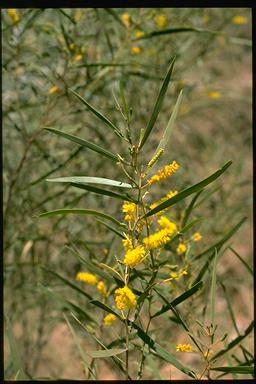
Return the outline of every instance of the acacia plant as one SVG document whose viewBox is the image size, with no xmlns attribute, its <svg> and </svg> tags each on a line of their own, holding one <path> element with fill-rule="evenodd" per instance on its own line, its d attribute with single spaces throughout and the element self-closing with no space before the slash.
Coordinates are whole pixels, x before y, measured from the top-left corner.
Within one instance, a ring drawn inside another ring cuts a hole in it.
<svg viewBox="0 0 256 384">
<path fill-rule="evenodd" d="M 168 124 L 152 157 L 144 161 L 145 155 L 141 156 L 158 117 L 172 76 L 175 61 L 175 57 L 171 62 L 161 87 L 146 128 L 141 130 L 138 141 L 132 127 L 132 114 L 124 93 L 124 83 L 120 82 L 120 98 L 115 97 L 116 105 L 122 116 L 124 123 L 122 127 L 117 126 L 75 91 L 69 90 L 125 144 L 126 153 L 115 153 L 84 139 L 50 127 L 45 128 L 50 132 L 87 148 L 110 160 L 123 171 L 125 181 L 118 181 L 107 178 L 83 176 L 61 177 L 48 180 L 52 182 L 67 183 L 74 187 L 122 201 L 123 221 L 101 211 L 85 208 L 62 208 L 40 214 L 40 218 L 69 214 L 92 215 L 119 239 L 121 246 L 117 251 L 109 250 L 106 264 L 95 259 L 87 260 L 77 252 L 70 248 L 84 267 L 76 274 L 77 284 L 61 277 L 56 270 L 54 274 L 86 299 L 83 308 L 80 304 L 69 303 L 69 318 L 64 315 L 78 346 L 85 369 L 86 378 L 97 378 L 96 360 L 100 358 L 108 358 L 121 372 L 126 379 L 143 378 L 147 360 L 153 367 L 152 355 L 163 360 L 193 379 L 211 378 L 229 373 L 240 374 L 252 374 L 252 364 L 249 351 L 243 346 L 244 361 L 239 361 L 236 366 L 223 366 L 218 362 L 246 338 L 252 330 L 253 323 L 249 324 L 244 333 L 226 343 L 227 334 L 220 334 L 215 319 L 215 303 L 217 276 L 217 262 L 222 252 L 223 245 L 239 228 L 244 221 L 244 217 L 219 241 L 203 252 L 196 254 L 197 244 L 203 236 L 196 228 L 201 219 L 190 220 L 191 214 L 200 195 L 205 187 L 221 176 L 231 166 L 231 161 L 226 162 L 220 169 L 204 179 L 180 191 L 176 190 L 174 180 L 179 174 L 180 167 L 179 160 L 174 158 L 167 145 L 178 112 L 182 97 L 181 91 L 174 106 Z M 159 321 L 163 328 L 168 329 L 171 323 L 180 328 L 190 343 L 186 342 L 163 348 L 164 340 L 158 342 L 157 325 Z M 84 350 L 78 342 L 73 324 L 78 324 L 99 346 L 98 351 Z M 199 363 L 196 370 L 183 365 L 176 356 L 178 352 L 193 352 L 197 354 Z M 199 313 L 190 301 L 193 295 L 193 302 L 202 296 L 207 297 L 210 293 L 209 306 Z M 154 197 L 154 187 L 165 183 L 171 186 L 169 192 L 156 201 Z M 181 201 L 193 194 L 195 195 L 180 216 L 175 209 Z M 159 168 L 159 159 L 166 159 L 166 165 Z M 99 317 L 91 316 L 93 310 L 101 311 Z M 190 304 L 182 315 L 182 304 Z M 206 277 L 210 275 L 210 284 L 206 284 Z M 120 334 L 113 333 L 119 329 Z"/>
</svg>

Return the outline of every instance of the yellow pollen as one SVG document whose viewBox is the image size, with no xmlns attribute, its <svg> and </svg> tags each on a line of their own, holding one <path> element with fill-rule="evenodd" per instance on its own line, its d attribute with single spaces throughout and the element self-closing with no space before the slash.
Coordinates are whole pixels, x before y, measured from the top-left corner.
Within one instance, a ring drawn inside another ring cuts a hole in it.
<svg viewBox="0 0 256 384">
<path fill-rule="evenodd" d="M 167 19 L 165 15 L 161 14 L 162 15 L 158 15 L 155 20 L 156 24 L 159 28 L 164 28 L 167 24 Z"/>
<path fill-rule="evenodd" d="M 137 46 L 133 46 L 131 49 L 131 53 L 135 55 L 137 55 L 141 53 L 142 49 L 142 48 Z"/>
<path fill-rule="evenodd" d="M 187 249 L 187 247 L 184 243 L 180 243 L 177 248 L 176 250 L 179 255 L 181 255 L 185 253 Z"/>
<path fill-rule="evenodd" d="M 20 20 L 20 18 L 16 10 L 17 9 L 7 9 L 7 12 L 13 23 L 14 24 L 18 23 Z"/>
<path fill-rule="evenodd" d="M 135 36 L 136 38 L 140 38 L 144 36 L 146 34 L 142 31 L 137 31 L 136 33 L 135 31 Z"/>
<path fill-rule="evenodd" d="M 138 246 L 133 249 L 127 251 L 125 255 L 124 262 L 127 266 L 131 267 L 131 268 L 142 262 L 142 261 L 145 257 L 146 253 L 144 247 L 142 246 Z"/>
<path fill-rule="evenodd" d="M 234 16 L 232 19 L 232 23 L 236 25 L 243 25 L 248 23 L 248 18 L 244 16 L 236 15 L 238 16 Z"/>
<path fill-rule="evenodd" d="M 181 352 L 192 352 L 192 346 L 189 344 L 179 344 L 177 345 L 176 346 L 176 351 Z"/>
<path fill-rule="evenodd" d="M 60 88 L 56 85 L 52 87 L 48 90 L 48 94 L 52 94 L 56 93 L 60 91 Z"/>
<path fill-rule="evenodd" d="M 115 296 L 116 294 L 115 302 L 116 300 L 116 305 L 119 310 L 130 309 L 134 308 L 136 306 L 137 302 L 136 298 L 134 294 L 131 289 L 130 289 L 126 286 L 122 287 L 124 288 L 119 288 L 115 290 Z"/>
<path fill-rule="evenodd" d="M 97 289 L 99 293 L 103 296 L 107 296 L 107 289 L 105 283 L 102 281 L 100 281 L 97 285 Z"/>
<path fill-rule="evenodd" d="M 130 16 L 128 13 L 123 13 L 121 16 L 122 21 L 126 27 L 129 27 L 131 23 Z"/>
<path fill-rule="evenodd" d="M 113 325 L 111 324 L 116 320 L 116 316 L 113 314 L 109 314 L 105 316 L 103 320 L 104 321 L 104 325 L 107 326 Z"/>
<path fill-rule="evenodd" d="M 131 221 L 134 220 L 135 216 L 136 204 L 134 203 L 128 202 L 124 202 L 123 207 L 123 212 L 126 214 L 124 219 L 127 221 Z"/>
<path fill-rule="evenodd" d="M 196 242 L 201 240 L 202 239 L 202 235 L 198 232 L 194 233 L 192 236 L 192 240 Z"/>
<path fill-rule="evenodd" d="M 169 193 L 160 200 L 150 205 L 150 208 L 153 209 L 157 206 L 169 199 L 176 195 L 179 192 L 177 191 L 170 191 Z M 170 209 L 172 207 L 168 207 L 156 213 L 155 215 L 159 215 L 164 214 L 162 213 Z"/>
<path fill-rule="evenodd" d="M 171 234 L 169 229 L 167 228 L 163 228 L 163 229 L 156 232 L 143 239 L 143 241 L 146 247 L 150 249 L 158 248 L 159 247 L 167 243 L 170 239 L 172 234 Z"/>
</svg>

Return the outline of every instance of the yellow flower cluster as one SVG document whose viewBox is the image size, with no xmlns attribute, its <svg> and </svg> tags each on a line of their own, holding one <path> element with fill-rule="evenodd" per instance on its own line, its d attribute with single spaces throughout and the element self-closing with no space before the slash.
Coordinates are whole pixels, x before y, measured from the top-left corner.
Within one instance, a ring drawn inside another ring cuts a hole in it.
<svg viewBox="0 0 256 384">
<path fill-rule="evenodd" d="M 187 275 L 188 275 L 188 273 L 186 269 L 183 269 L 177 272 L 174 271 L 170 272 L 170 275 L 171 279 L 169 280 L 177 280 L 181 278 L 182 276 Z"/>
<path fill-rule="evenodd" d="M 131 49 L 131 53 L 135 55 L 137 55 L 141 53 L 142 49 L 142 48 L 137 46 L 133 46 Z"/>
<path fill-rule="evenodd" d="M 248 23 L 248 18 L 244 16 L 236 15 L 238 16 L 234 16 L 232 19 L 232 23 L 236 25 L 243 25 Z"/>
<path fill-rule="evenodd" d="M 121 16 L 122 21 L 126 27 L 129 27 L 131 23 L 130 16 L 128 13 L 123 13 Z"/>
<path fill-rule="evenodd" d="M 150 249 L 154 249 L 159 247 L 165 244 L 170 240 L 171 236 L 167 228 L 165 228 L 161 230 L 154 233 L 143 239 L 143 241 L 146 247 Z"/>
<path fill-rule="evenodd" d="M 130 289 L 126 286 L 122 287 L 124 288 L 119 288 L 115 290 L 115 296 L 116 294 L 115 302 L 116 300 L 116 305 L 119 310 L 130 309 L 134 308 L 136 306 L 137 302 L 136 298 L 134 294 L 131 289 Z"/>
<path fill-rule="evenodd" d="M 7 12 L 13 23 L 14 24 L 18 23 L 20 20 L 20 18 L 16 10 L 17 9 L 7 9 Z"/>
<path fill-rule="evenodd" d="M 122 240 L 123 246 L 126 251 L 128 251 L 134 248 L 133 247 L 132 241 L 131 239 L 127 237 L 127 238 Z"/>
<path fill-rule="evenodd" d="M 76 276 L 76 279 L 80 281 L 82 281 L 90 285 L 96 285 L 97 281 L 97 277 L 94 275 L 90 273 L 84 272 L 78 272 Z"/>
<path fill-rule="evenodd" d="M 105 283 L 102 281 L 100 281 L 97 285 L 97 289 L 98 291 L 101 295 L 106 297 L 107 295 L 107 289 Z"/>
<path fill-rule="evenodd" d="M 175 161 L 174 160 L 171 164 L 167 165 L 162 169 L 159 170 L 157 174 L 153 175 L 149 180 L 148 183 L 151 184 L 158 182 L 167 178 L 174 174 L 179 168 L 180 167 L 178 163 Z"/>
<path fill-rule="evenodd" d="M 135 37 L 138 38 L 140 38 L 144 36 L 146 34 L 142 31 L 136 31 L 135 33 Z"/>
<path fill-rule="evenodd" d="M 179 192 L 177 191 L 170 191 L 168 194 L 158 201 L 150 205 L 150 208 L 153 209 L 157 206 L 169 199 L 176 195 Z M 161 215 L 161 214 L 169 209 L 169 207 L 165 209 L 164 209 L 159 212 L 156 213 L 156 215 Z"/>
<path fill-rule="evenodd" d="M 175 223 L 171 222 L 167 217 L 163 216 L 161 216 L 161 217 L 158 221 L 159 225 L 164 229 L 162 229 L 154 233 L 143 239 L 144 244 L 147 248 L 152 249 L 157 248 L 167 243 L 170 239 L 173 234 L 177 231 L 177 227 Z"/>
<path fill-rule="evenodd" d="M 104 325 L 107 326 L 113 325 L 111 324 L 116 320 L 116 316 L 113 314 L 109 314 L 105 316 L 103 320 L 104 321 Z"/>
<path fill-rule="evenodd" d="M 124 262 L 127 266 L 131 267 L 131 268 L 137 265 L 142 262 L 142 261 L 145 257 L 146 253 L 144 247 L 142 246 L 138 246 L 133 249 L 127 251 L 125 255 Z"/>
<path fill-rule="evenodd" d="M 212 91 L 208 92 L 208 97 L 212 99 L 216 99 L 216 100 L 220 98 L 221 96 L 220 92 L 216 91 Z"/>
<path fill-rule="evenodd" d="M 179 255 L 181 255 L 185 253 L 187 249 L 187 247 L 184 243 L 180 243 L 177 248 L 176 250 Z"/>
<path fill-rule="evenodd" d="M 179 344 L 177 345 L 176 346 L 176 351 L 183 352 L 192 352 L 192 346 L 189 344 Z"/>
<path fill-rule="evenodd" d="M 198 232 L 194 233 L 192 236 L 192 240 L 196 242 L 201 240 L 202 239 L 202 235 Z"/>
<path fill-rule="evenodd" d="M 125 218 L 123 218 L 127 221 L 130 221 L 134 220 L 135 215 L 136 205 L 137 204 L 129 202 L 125 201 L 123 205 L 123 211 L 125 214 Z"/>
<path fill-rule="evenodd" d="M 51 94 L 49 95 L 56 93 L 60 91 L 60 88 L 56 85 L 54 86 L 53 86 L 48 90 L 48 94 Z"/>
<path fill-rule="evenodd" d="M 162 15 L 158 15 L 155 20 L 156 21 L 156 25 L 160 28 L 164 28 L 167 24 L 167 19 L 165 15 L 161 14 Z"/>
</svg>

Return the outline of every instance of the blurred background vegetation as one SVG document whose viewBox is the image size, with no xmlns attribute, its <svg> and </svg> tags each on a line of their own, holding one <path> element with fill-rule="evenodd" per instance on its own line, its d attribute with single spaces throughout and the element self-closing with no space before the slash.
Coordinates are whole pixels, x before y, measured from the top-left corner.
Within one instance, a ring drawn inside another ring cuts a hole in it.
<svg viewBox="0 0 256 384">
<path fill-rule="evenodd" d="M 198 246 L 202 251 L 217 241 L 245 215 L 247 220 L 229 243 L 248 263 L 252 264 L 252 87 L 251 10 L 244 8 L 123 8 L 85 9 L 20 9 L 13 13 L 5 9 L 1 11 L 2 25 L 3 150 L 4 210 L 4 305 L 26 373 L 32 377 L 46 376 L 55 379 L 59 377 L 83 379 L 83 372 L 73 346 L 72 338 L 61 314 L 61 304 L 51 301 L 40 286 L 52 287 L 64 297 L 74 298 L 69 287 L 40 267 L 46 267 L 73 281 L 80 265 L 65 245 L 71 245 L 90 257 L 103 261 L 108 253 L 113 240 L 113 234 L 92 218 L 75 216 L 40 220 L 33 217 L 42 212 L 58 208 L 78 207 L 98 209 L 122 219 L 121 202 L 64 185 L 45 182 L 48 177 L 87 175 L 120 179 L 121 170 L 97 154 L 45 131 L 43 127 L 53 127 L 92 141 L 116 153 L 128 152 L 124 146 L 120 149 L 119 139 L 84 107 L 67 89 L 72 88 L 119 126 L 124 124 L 115 104 L 113 93 L 118 94 L 119 79 L 124 80 L 126 97 L 132 110 L 132 133 L 138 138 L 140 129 L 146 126 L 162 81 L 173 56 L 177 56 L 173 78 L 152 136 L 145 146 L 145 161 L 150 160 L 167 122 L 180 90 L 184 88 L 182 103 L 168 149 L 158 165 L 163 165 L 175 159 L 182 165 L 179 175 L 175 177 L 175 189 L 180 190 L 206 177 L 230 159 L 234 163 L 221 179 L 207 190 L 213 193 L 194 211 L 204 218 L 199 227 L 204 239 Z M 252 283 L 240 261 L 230 249 L 226 249 L 217 268 L 223 281 L 227 283 L 234 308 L 238 328 L 243 331 L 252 315 Z M 223 330 L 230 330 L 232 326 L 223 291 L 218 289 L 218 317 L 223 320 Z M 6 379 L 15 377 L 15 369 L 6 339 L 5 370 Z M 163 341 L 178 342 L 183 338 L 164 324 L 161 336 Z M 100 378 L 118 378 L 113 369 L 103 365 Z M 169 366 L 159 361 L 157 367 L 162 378 L 169 378 Z M 168 29 L 191 27 L 190 31 L 162 33 Z M 167 191 L 156 189 L 155 201 Z M 174 371 L 172 378 L 185 378 Z M 176 209 L 184 210 L 185 203 Z M 84 340 L 87 348 L 90 341 Z"/>
</svg>

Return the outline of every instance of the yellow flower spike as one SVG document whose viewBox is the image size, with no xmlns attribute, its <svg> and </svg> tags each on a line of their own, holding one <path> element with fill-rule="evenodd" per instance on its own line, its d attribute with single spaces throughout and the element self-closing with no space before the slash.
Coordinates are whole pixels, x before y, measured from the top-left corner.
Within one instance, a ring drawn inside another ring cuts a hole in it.
<svg viewBox="0 0 256 384">
<path fill-rule="evenodd" d="M 232 23 L 236 25 L 244 25 L 248 23 L 248 18 L 244 16 L 236 15 L 238 16 L 234 16 L 232 19 Z"/>
<path fill-rule="evenodd" d="M 97 285 L 97 289 L 98 291 L 101 295 L 106 297 L 107 295 L 107 289 L 105 283 L 103 281 L 99 281 L 99 283 Z"/>
<path fill-rule="evenodd" d="M 126 286 L 122 287 L 124 288 L 119 288 L 115 290 L 115 296 L 116 294 L 115 302 L 116 300 L 116 305 L 119 310 L 130 309 L 134 308 L 137 304 L 137 301 L 135 296 L 131 289 L 130 289 Z"/>
<path fill-rule="evenodd" d="M 138 38 L 140 38 L 144 36 L 146 34 L 142 31 L 136 31 L 135 33 L 135 37 Z"/>
<path fill-rule="evenodd" d="M 105 316 L 103 320 L 105 326 L 109 326 L 113 324 L 112 323 L 116 320 L 116 316 L 113 314 L 109 314 Z"/>
<path fill-rule="evenodd" d="M 20 18 L 16 10 L 17 9 L 7 9 L 7 12 L 13 23 L 14 24 L 18 23 L 20 20 Z"/>
<path fill-rule="evenodd" d="M 149 162 L 147 165 L 149 167 L 151 167 L 157 162 L 164 152 L 164 149 L 162 148 L 160 148 L 158 152 L 156 154 Z"/>
<path fill-rule="evenodd" d="M 76 276 L 76 280 L 85 282 L 86 283 L 90 285 L 96 285 L 97 281 L 97 277 L 95 275 L 85 272 L 78 272 Z"/>
<path fill-rule="evenodd" d="M 176 351 L 181 352 L 192 352 L 193 348 L 192 350 L 192 345 L 190 344 L 179 344 L 177 345 L 176 346 Z"/>
<path fill-rule="evenodd" d="M 48 90 L 48 94 L 51 94 L 49 95 L 56 93 L 60 91 L 60 88 L 56 85 L 54 86 L 53 86 Z"/>
<path fill-rule="evenodd" d="M 135 55 L 137 55 L 141 53 L 142 49 L 142 48 L 137 46 L 133 46 L 131 49 L 131 53 Z"/>
<path fill-rule="evenodd" d="M 194 233 L 192 236 L 192 240 L 196 242 L 201 240 L 202 239 L 202 235 L 198 232 Z"/>
<path fill-rule="evenodd" d="M 165 229 L 165 228 L 168 229 L 170 235 L 175 234 L 173 233 L 177 232 L 177 225 L 169 220 L 167 217 L 163 216 L 162 215 L 158 221 L 158 222 L 161 227 Z"/>
<path fill-rule="evenodd" d="M 131 221 L 134 220 L 135 216 L 136 204 L 134 203 L 129 202 L 125 201 L 123 205 L 123 212 L 126 214 L 124 219 L 127 221 Z"/>
<path fill-rule="evenodd" d="M 171 164 L 167 165 L 163 168 L 158 171 L 157 174 L 153 175 L 149 180 L 148 183 L 151 184 L 158 182 L 167 178 L 168 177 L 172 176 L 179 168 L 180 167 L 178 163 L 175 161 L 174 160 Z"/>
<path fill-rule="evenodd" d="M 187 247 L 184 243 L 180 243 L 177 248 L 176 250 L 179 255 L 181 255 L 185 253 L 187 249 Z"/>
<path fill-rule="evenodd" d="M 174 271 L 170 272 L 171 281 L 173 279 L 177 280 L 179 277 L 178 273 Z"/>
<path fill-rule="evenodd" d="M 164 28 L 167 24 L 167 19 L 165 15 L 161 14 L 162 15 L 158 15 L 155 19 L 156 25 L 160 28 Z"/>
<path fill-rule="evenodd" d="M 220 98 L 221 97 L 221 93 L 217 91 L 212 91 L 208 92 L 208 97 L 212 99 L 216 99 L 216 100 Z"/>
<path fill-rule="evenodd" d="M 145 245 L 148 249 L 154 249 L 159 247 L 165 244 L 170 240 L 171 236 L 169 229 L 165 228 L 155 233 L 154 233 L 143 239 L 143 241 Z"/>
<path fill-rule="evenodd" d="M 131 19 L 129 14 L 127 13 L 123 13 L 121 16 L 122 21 L 126 27 L 129 27 L 131 23 Z"/>
<path fill-rule="evenodd" d="M 142 262 L 145 257 L 146 253 L 146 252 L 143 246 L 138 246 L 133 249 L 127 251 L 125 255 L 124 262 L 124 264 L 132 268 Z"/>
</svg>

